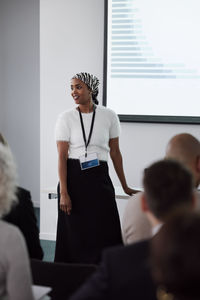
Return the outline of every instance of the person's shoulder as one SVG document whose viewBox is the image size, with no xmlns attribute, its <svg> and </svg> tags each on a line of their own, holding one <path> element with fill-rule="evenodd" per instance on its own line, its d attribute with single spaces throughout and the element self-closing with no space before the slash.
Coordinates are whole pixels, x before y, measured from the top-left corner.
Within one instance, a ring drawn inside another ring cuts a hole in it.
<svg viewBox="0 0 200 300">
<path fill-rule="evenodd" d="M 58 135 L 60 140 L 60 134 L 63 133 L 63 129 L 64 130 L 75 123 L 76 123 L 78 114 L 76 108 L 74 108 L 69 110 L 63 111 L 63 112 L 59 114 L 56 123 L 55 128 L 56 138 L 58 133 Z"/>
<path fill-rule="evenodd" d="M 141 200 L 142 192 L 138 192 L 129 198 L 125 207 L 125 209 L 122 221 L 122 226 L 124 230 L 126 227 L 136 223 L 142 216 L 143 218 L 143 213 L 141 207 Z M 139 219 L 138 217 L 139 215 Z"/>
<path fill-rule="evenodd" d="M 100 105 L 98 105 L 97 108 L 97 112 L 101 114 L 103 118 L 107 118 L 106 117 L 110 119 L 117 118 L 117 115 L 114 110 L 111 109 L 107 107 Z"/>
<path fill-rule="evenodd" d="M 125 244 L 129 244 L 134 243 L 137 241 L 140 241 L 151 237 L 152 232 L 151 231 L 151 225 L 146 215 L 142 210 L 141 206 L 141 202 L 142 192 L 139 192 L 131 197 L 126 205 L 122 220 L 122 233 L 123 239 Z"/>
<path fill-rule="evenodd" d="M 109 108 L 102 105 L 98 105 L 97 108 L 98 110 L 104 112 L 102 113 L 112 114 L 116 115 L 115 111 Z"/>
<path fill-rule="evenodd" d="M 127 206 L 125 207 L 138 207 L 138 205 L 140 206 L 141 199 L 142 193 L 143 192 L 139 192 L 135 194 L 130 197 L 127 202 Z"/>
<path fill-rule="evenodd" d="M 29 191 L 26 189 L 22 187 L 18 186 L 17 189 L 16 193 L 19 198 L 22 196 L 26 197 L 27 199 L 27 197 L 30 198 L 30 191 Z"/>
<path fill-rule="evenodd" d="M 72 116 L 77 113 L 77 112 L 76 108 L 71 108 L 73 109 L 66 110 L 62 112 L 58 115 L 58 120 L 65 120 L 71 116 Z"/>
<path fill-rule="evenodd" d="M 131 266 L 134 266 L 134 270 L 135 274 L 139 271 L 145 261 L 148 259 L 149 255 L 149 240 L 144 240 L 146 241 L 138 242 L 129 245 L 107 249 L 103 252 L 102 261 L 102 266 L 104 266 L 110 272 L 115 276 L 113 273 L 120 270 L 121 272 L 125 274 L 127 269 Z"/>
<path fill-rule="evenodd" d="M 27 260 L 26 255 L 27 257 L 27 253 L 25 241 L 23 236 L 19 229 L 16 226 L 1 220 L 0 227 L 0 238 L 1 242 L 0 253 L 1 258 L 4 257 L 4 261 L 9 261 L 11 264 L 20 258 L 20 259 Z"/>
<path fill-rule="evenodd" d="M 136 260 L 139 254 L 141 255 L 146 254 L 149 250 L 149 248 L 150 240 L 148 239 L 141 241 L 133 243 L 134 244 L 126 245 L 124 247 L 124 245 L 112 247 L 105 250 L 104 251 L 103 253 L 104 257 L 111 258 L 115 260 L 117 256 L 117 259 L 121 259 L 126 258 L 127 260 L 130 256 L 136 258 Z"/>
<path fill-rule="evenodd" d="M 33 206 L 32 200 L 31 199 L 31 195 L 30 191 L 26 190 L 25 188 L 21 187 L 18 186 L 17 189 L 16 193 L 18 201 L 14 207 L 13 205 L 13 209 L 15 208 L 14 212 L 15 211 L 18 211 L 20 209 L 21 211 L 21 208 L 26 208 L 30 206 L 30 205 Z"/>
<path fill-rule="evenodd" d="M 11 241 L 21 239 L 22 234 L 21 233 L 19 229 L 16 226 L 6 222 L 7 221 L 0 220 L 0 234 L 1 244 L 6 241 Z"/>
</svg>

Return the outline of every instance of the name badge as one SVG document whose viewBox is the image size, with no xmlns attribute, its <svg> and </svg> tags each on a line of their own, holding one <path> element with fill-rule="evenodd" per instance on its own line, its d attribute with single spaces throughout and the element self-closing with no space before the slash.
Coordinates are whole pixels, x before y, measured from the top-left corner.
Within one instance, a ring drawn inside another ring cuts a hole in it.
<svg viewBox="0 0 200 300">
<path fill-rule="evenodd" d="M 91 168 L 99 166 L 99 161 L 97 157 L 97 153 L 88 153 L 86 157 L 85 155 L 79 157 L 80 162 L 81 170 L 85 170 Z"/>
</svg>

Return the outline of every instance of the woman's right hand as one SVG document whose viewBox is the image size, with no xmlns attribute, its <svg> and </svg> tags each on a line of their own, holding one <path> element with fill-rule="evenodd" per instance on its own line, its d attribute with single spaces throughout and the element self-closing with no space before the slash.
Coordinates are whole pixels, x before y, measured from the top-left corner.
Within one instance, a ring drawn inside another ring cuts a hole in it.
<svg viewBox="0 0 200 300">
<path fill-rule="evenodd" d="M 69 215 L 71 214 L 72 206 L 71 200 L 69 195 L 67 194 L 62 194 L 61 192 L 60 197 L 60 209 Z"/>
</svg>

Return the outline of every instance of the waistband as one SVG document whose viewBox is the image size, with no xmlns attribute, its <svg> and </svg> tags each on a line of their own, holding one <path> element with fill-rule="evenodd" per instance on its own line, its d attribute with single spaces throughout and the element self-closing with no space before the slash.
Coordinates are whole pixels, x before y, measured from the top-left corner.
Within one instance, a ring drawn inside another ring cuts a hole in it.
<svg viewBox="0 0 200 300">
<path fill-rule="evenodd" d="M 69 158 L 66 160 L 72 162 L 76 162 L 80 163 L 80 160 L 79 159 Z M 102 164 L 106 163 L 107 165 L 107 161 L 101 160 L 99 160 L 100 164 L 102 163 Z"/>
</svg>

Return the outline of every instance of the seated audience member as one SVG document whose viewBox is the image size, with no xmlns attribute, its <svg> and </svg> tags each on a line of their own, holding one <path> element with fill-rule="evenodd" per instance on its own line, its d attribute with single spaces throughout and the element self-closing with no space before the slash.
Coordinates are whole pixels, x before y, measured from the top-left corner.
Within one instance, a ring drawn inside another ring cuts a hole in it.
<svg viewBox="0 0 200 300">
<path fill-rule="evenodd" d="M 19 300 L 32 300 L 33 298 L 31 283 L 31 276 L 28 255 L 24 239 L 18 228 L 0 219 L 0 290 L 0 299 Z M 13 201 L 15 201 L 15 188 L 16 184 L 15 179 L 16 177 L 14 164 L 12 155 L 8 148 L 0 143 L 0 218 L 4 214 L 8 212 Z"/>
<path fill-rule="evenodd" d="M 33 204 L 31 200 L 31 196 L 30 192 L 21 187 L 17 187 L 16 192 L 18 202 L 13 204 L 11 211 L 3 217 L 4 220 L 18 227 L 21 231 L 25 239 L 27 246 L 30 258 L 41 259 L 43 258 L 43 251 L 40 245 L 39 236 L 39 231 L 36 218 L 34 211 Z M 8 147 L 6 140 L 0 132 L 0 143 L 1 143 Z"/>
<path fill-rule="evenodd" d="M 177 160 L 190 170 L 194 178 L 194 182 L 196 189 L 200 182 L 200 142 L 196 138 L 189 134 L 183 133 L 175 136 L 170 140 L 167 146 L 166 153 L 166 158 L 173 159 Z M 151 226 L 149 221 L 145 214 L 142 211 L 140 203 L 140 199 L 142 194 L 141 192 L 129 198 L 123 217 L 122 224 L 122 233 L 124 244 L 130 244 L 137 241 L 151 237 Z M 200 209 L 200 194 L 198 192 L 197 209 Z"/>
<path fill-rule="evenodd" d="M 157 293 L 158 300 L 195 300 L 200 299 L 200 245 L 199 241 L 200 231 L 200 216 L 199 212 L 189 212 L 178 212 L 164 224 L 159 233 L 152 239 L 151 248 L 152 271 L 152 275 L 155 281 L 158 286 Z"/>
<path fill-rule="evenodd" d="M 145 240 L 131 245 L 111 248 L 104 251 L 101 264 L 94 274 L 69 300 L 98 299 L 127 299 L 142 299 L 155 300 L 156 296 L 155 292 L 156 290 L 151 277 L 149 261 L 149 252 L 150 240 Z M 152 225 L 154 234 L 156 234 L 168 215 L 177 207 L 184 206 L 189 210 L 193 208 L 194 204 L 193 181 L 190 172 L 177 162 L 169 160 L 164 160 L 155 163 L 145 170 L 143 179 L 144 189 L 141 199 L 141 205 L 143 210 L 146 214 Z"/>
</svg>

